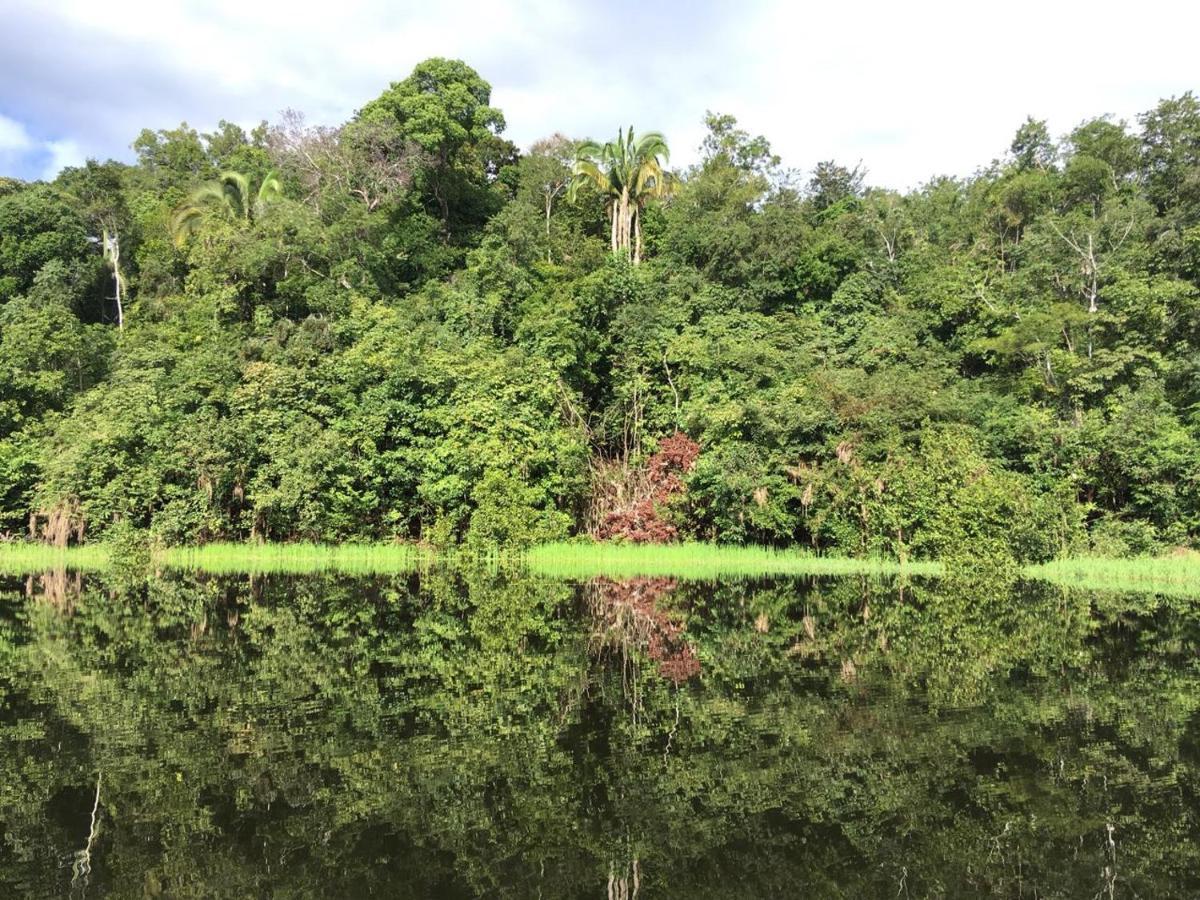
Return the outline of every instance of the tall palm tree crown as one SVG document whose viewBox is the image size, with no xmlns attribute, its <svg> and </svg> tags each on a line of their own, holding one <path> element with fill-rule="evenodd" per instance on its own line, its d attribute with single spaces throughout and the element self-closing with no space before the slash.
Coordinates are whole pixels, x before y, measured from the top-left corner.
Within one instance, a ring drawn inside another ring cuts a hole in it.
<svg viewBox="0 0 1200 900">
<path fill-rule="evenodd" d="M 199 187 L 176 209 L 171 222 L 171 230 L 177 245 L 181 246 L 201 227 L 206 211 L 227 219 L 249 224 L 258 219 L 268 205 L 282 194 L 282 184 L 274 172 L 268 172 L 254 191 L 249 177 L 237 171 L 224 171 L 217 178 Z"/>
<path fill-rule="evenodd" d="M 585 142 L 578 147 L 569 196 L 573 202 L 581 186 L 591 184 L 605 197 L 610 223 L 611 249 L 637 264 L 642 256 L 641 211 L 650 199 L 668 196 L 674 186 L 674 177 L 664 168 L 669 159 L 669 150 L 663 135 L 657 132 L 649 132 L 637 137 L 631 125 L 628 130 L 619 129 L 617 141 L 607 143 Z"/>
</svg>

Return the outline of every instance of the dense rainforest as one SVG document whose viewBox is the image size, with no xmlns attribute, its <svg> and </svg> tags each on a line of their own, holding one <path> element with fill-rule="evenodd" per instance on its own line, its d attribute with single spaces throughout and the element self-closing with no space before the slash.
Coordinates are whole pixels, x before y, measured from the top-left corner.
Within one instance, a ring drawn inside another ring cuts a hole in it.
<svg viewBox="0 0 1200 900">
<path fill-rule="evenodd" d="M 661 135 L 624 128 L 606 145 L 555 134 L 521 152 L 507 139 L 487 81 L 461 61 L 429 59 L 338 127 L 313 126 L 293 111 L 257 128 L 144 130 L 133 142 L 136 163 L 89 162 L 46 183 L 0 179 L 0 533 L 65 542 L 148 533 L 155 541 L 396 539 L 490 547 L 590 534 L 810 546 L 822 551 L 929 557 L 971 553 L 1038 561 L 1064 552 L 1149 553 L 1200 543 L 1200 102 L 1190 93 L 1163 101 L 1131 125 L 1101 116 L 1057 139 L 1032 117 L 972 178 L 935 178 L 906 194 L 869 186 L 865 170 L 829 161 L 800 176 L 728 115 L 710 114 L 697 164 L 673 170 Z"/>
</svg>

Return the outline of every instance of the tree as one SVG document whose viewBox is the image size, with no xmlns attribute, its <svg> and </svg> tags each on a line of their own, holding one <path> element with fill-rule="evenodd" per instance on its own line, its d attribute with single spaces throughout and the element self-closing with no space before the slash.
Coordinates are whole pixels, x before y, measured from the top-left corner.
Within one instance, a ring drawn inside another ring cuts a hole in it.
<svg viewBox="0 0 1200 900">
<path fill-rule="evenodd" d="M 593 141 L 584 142 L 577 150 L 569 196 L 574 199 L 582 185 L 591 185 L 604 197 L 610 222 L 612 252 L 622 254 L 636 265 L 641 261 L 643 247 L 641 219 L 643 210 L 649 200 L 668 196 L 674 188 L 674 178 L 664 167 L 669 158 L 669 150 L 663 135 L 657 132 L 649 132 L 637 138 L 631 125 L 628 130 L 619 130 L 617 141 L 601 145 Z"/>
<path fill-rule="evenodd" d="M 1045 121 L 1029 117 L 1018 129 L 1010 146 L 1010 150 L 1017 168 L 1022 171 L 1033 169 L 1047 170 L 1052 166 L 1055 158 L 1055 149 Z"/>
<path fill-rule="evenodd" d="M 120 249 L 119 234 L 115 231 L 110 233 L 106 227 L 102 232 L 101 240 L 103 256 L 106 263 L 111 269 L 114 283 L 114 299 L 116 308 L 118 329 L 123 331 L 124 317 L 122 299 L 122 290 L 124 286 L 124 279 L 120 266 Z"/>
<path fill-rule="evenodd" d="M 132 218 L 125 196 L 124 184 L 129 168 L 112 160 L 102 164 L 89 159 L 83 167 L 65 169 L 58 180 L 64 195 L 91 227 L 90 240 L 98 242 L 105 263 L 111 273 L 116 316 L 119 330 L 124 330 L 124 308 L 123 299 L 126 287 L 125 273 L 122 267 L 121 234 L 130 235 Z"/>
<path fill-rule="evenodd" d="M 38 271 L 46 264 L 55 259 L 73 262 L 88 257 L 90 248 L 86 226 L 81 218 L 52 186 L 35 184 L 0 196 L 0 303 L 26 291 L 33 283 Z"/>
<path fill-rule="evenodd" d="M 572 176 L 571 166 L 575 153 L 575 143 L 563 135 L 558 133 L 533 143 L 528 155 L 522 160 L 521 181 L 536 191 L 544 206 L 545 224 L 545 235 L 548 240 L 551 233 L 551 218 L 555 201 L 569 190 Z"/>
<path fill-rule="evenodd" d="M 702 143 L 701 148 L 705 166 L 720 161 L 746 172 L 752 172 L 767 178 L 773 175 L 781 161 L 780 157 L 772 152 L 769 141 L 762 135 L 751 137 L 749 133 L 737 127 L 737 120 L 733 115 L 719 114 L 708 111 L 704 120 L 708 131 Z"/>
<path fill-rule="evenodd" d="M 1128 133 L 1125 121 L 1112 122 L 1106 116 L 1086 121 L 1071 132 L 1068 139 L 1075 158 L 1080 156 L 1098 160 L 1108 165 L 1118 183 L 1126 180 L 1138 169 L 1140 147 L 1136 137 Z"/>
<path fill-rule="evenodd" d="M 178 246 L 183 246 L 189 237 L 198 230 L 206 214 L 210 213 L 248 225 L 261 216 L 267 206 L 281 195 L 282 187 L 278 177 L 272 172 L 267 174 L 254 191 L 248 176 L 235 171 L 221 172 L 218 179 L 207 183 L 196 189 L 175 212 L 171 225 L 173 235 Z"/>
<path fill-rule="evenodd" d="M 803 221 L 795 214 L 794 194 L 786 184 L 786 174 L 779 171 L 780 160 L 764 136 L 753 136 L 737 126 L 735 117 L 708 112 L 704 120 L 708 130 L 700 147 L 701 161 L 687 170 L 665 211 L 660 246 L 665 256 L 671 256 L 682 270 L 694 267 L 711 280 L 743 290 L 748 304 L 786 295 L 786 273 L 794 268 L 794 255 L 802 240 Z"/>
<path fill-rule="evenodd" d="M 1200 100 L 1190 91 L 1178 97 L 1164 100 L 1153 110 L 1141 116 L 1144 166 L 1147 177 L 1147 194 L 1161 212 L 1167 212 L 1171 207 L 1186 206 L 1191 210 L 1200 209 Z"/>
<path fill-rule="evenodd" d="M 500 168 L 516 157 L 512 145 L 498 139 L 506 124 L 501 112 L 490 105 L 491 85 L 462 60 L 431 58 L 417 65 L 409 77 L 388 87 L 379 97 L 365 105 L 346 130 L 351 139 L 364 126 L 388 125 L 398 128 L 401 139 L 412 142 L 431 158 L 430 164 L 423 168 L 423 187 L 430 194 L 442 223 L 444 240 L 448 240 L 458 232 L 481 225 L 491 211 L 479 195 L 496 176 Z M 477 207 L 482 207 L 482 216 L 474 215 Z M 467 221 L 455 222 L 459 216 Z"/>
<path fill-rule="evenodd" d="M 183 121 L 178 128 L 155 131 L 144 129 L 131 145 L 138 157 L 139 168 L 158 182 L 159 186 L 184 184 L 212 175 L 216 168 L 206 153 L 204 144 L 198 132 Z"/>
<path fill-rule="evenodd" d="M 256 126 L 249 135 L 239 126 L 221 119 L 215 132 L 203 134 L 206 155 L 219 170 L 236 170 L 246 172 L 261 172 L 267 162 L 266 145 L 268 127 L 265 121 Z"/>
<path fill-rule="evenodd" d="M 866 219 L 870 226 L 876 233 L 889 263 L 895 263 L 903 247 L 912 239 L 913 229 L 902 197 L 894 192 L 882 190 L 873 190 L 866 197 Z"/>
<path fill-rule="evenodd" d="M 414 141 L 405 139 L 396 125 L 385 121 L 357 123 L 354 128 L 307 125 L 303 114 L 294 110 L 286 110 L 280 123 L 268 131 L 267 148 L 277 171 L 301 188 L 304 200 L 320 214 L 334 193 L 339 193 L 363 204 L 368 212 L 373 212 L 410 187 L 419 168 L 428 164 L 428 157 Z"/>
<path fill-rule="evenodd" d="M 830 160 L 818 163 L 807 186 L 807 192 L 811 205 L 816 212 L 821 213 L 848 199 L 861 196 L 864 188 L 865 171 L 860 163 L 851 170 Z"/>
</svg>

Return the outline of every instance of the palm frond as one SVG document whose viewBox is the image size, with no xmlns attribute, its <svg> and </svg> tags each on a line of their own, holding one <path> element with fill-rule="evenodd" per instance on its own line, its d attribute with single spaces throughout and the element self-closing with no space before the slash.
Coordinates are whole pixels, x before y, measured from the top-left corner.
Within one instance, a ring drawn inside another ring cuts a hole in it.
<svg viewBox="0 0 1200 900">
<path fill-rule="evenodd" d="M 647 132 L 639 137 L 635 147 L 635 154 L 638 158 L 659 157 L 664 165 L 669 161 L 669 149 L 664 135 L 659 132 Z"/>
<path fill-rule="evenodd" d="M 276 199 L 282 195 L 282 183 L 275 171 L 271 170 L 265 174 L 259 188 L 257 197 L 261 201 L 268 201 Z"/>
<path fill-rule="evenodd" d="M 233 170 L 220 172 L 219 181 L 223 186 L 227 201 L 233 214 L 244 219 L 248 219 L 251 211 L 250 194 L 250 182 L 248 177 L 242 173 Z"/>
<path fill-rule="evenodd" d="M 203 217 L 203 208 L 195 205 L 185 204 L 176 210 L 171 219 L 170 226 L 171 235 L 177 247 L 183 247 L 187 241 L 198 229 Z"/>
<path fill-rule="evenodd" d="M 262 215 L 267 206 L 282 195 L 282 183 L 274 171 L 270 171 L 264 176 L 257 193 L 254 204 L 254 214 L 256 218 Z"/>
<path fill-rule="evenodd" d="M 282 183 L 273 170 L 265 175 L 256 192 L 252 192 L 249 176 L 236 171 L 221 171 L 218 178 L 198 186 L 173 213 L 170 225 L 172 235 L 177 246 L 183 246 L 189 237 L 196 232 L 208 212 L 229 218 L 238 219 L 247 224 L 262 214 L 267 205 L 282 195 Z"/>
</svg>

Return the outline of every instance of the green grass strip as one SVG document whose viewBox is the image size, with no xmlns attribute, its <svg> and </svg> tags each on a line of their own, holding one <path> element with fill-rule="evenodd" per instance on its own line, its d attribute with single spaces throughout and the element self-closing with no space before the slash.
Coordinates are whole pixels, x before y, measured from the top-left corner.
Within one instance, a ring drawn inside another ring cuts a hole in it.
<svg viewBox="0 0 1200 900">
<path fill-rule="evenodd" d="M 409 572 L 429 567 L 437 559 L 432 551 L 415 546 L 395 543 L 383 544 L 272 544 L 214 543 L 202 546 L 167 548 L 154 553 L 154 562 L 172 568 L 220 573 L 280 573 L 301 574 L 333 571 L 351 574 L 388 574 Z"/>
<path fill-rule="evenodd" d="M 938 575 L 943 569 L 937 562 L 911 562 L 903 564 L 895 560 L 822 556 L 800 549 L 778 549 L 762 547 L 690 543 L 663 545 L 595 543 L 552 543 L 531 548 L 524 556 L 528 568 L 538 574 L 562 578 L 584 578 L 597 575 L 621 577 L 642 576 L 666 576 L 706 579 L 737 577 L 802 575 Z"/>
<path fill-rule="evenodd" d="M 264 573 L 297 574 L 329 572 L 352 574 L 396 574 L 426 569 L 433 565 L 517 564 L 538 575 L 562 578 L 657 576 L 700 579 L 801 575 L 941 575 L 941 563 L 821 556 L 804 550 L 705 544 L 648 545 L 572 542 L 541 545 L 526 551 L 483 557 L 460 551 L 440 555 L 427 548 L 403 544 L 269 544 L 223 543 L 161 549 L 152 554 L 155 566 L 220 573 Z M 1200 553 L 1162 557 L 1065 559 L 1024 567 L 1024 575 L 1070 588 L 1095 591 L 1159 593 L 1200 598 Z M 16 541 L 0 543 L 0 574 L 19 574 L 60 569 L 101 571 L 114 565 L 114 554 L 104 543 L 65 548 Z"/>
<path fill-rule="evenodd" d="M 1200 554 L 1182 554 L 1177 556 L 1159 557 L 1138 557 L 1122 559 L 1084 557 L 1063 559 L 1026 567 L 1024 572 L 1028 577 L 1037 578 L 1068 587 L 1090 590 L 1118 591 L 1160 592 L 1178 595 L 1191 593 L 1200 598 Z"/>
<path fill-rule="evenodd" d="M 19 575 L 52 570 L 65 569 L 88 571 L 106 570 L 111 562 L 111 554 L 108 548 L 101 544 L 67 547 L 56 547 L 44 544 L 15 541 L 0 543 L 0 574 Z"/>
</svg>

